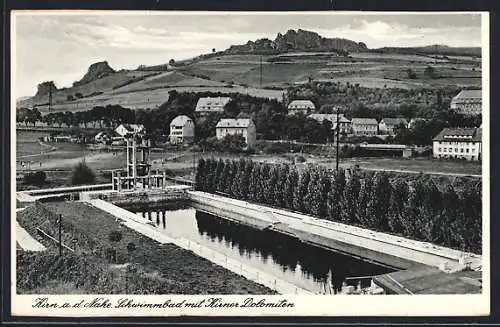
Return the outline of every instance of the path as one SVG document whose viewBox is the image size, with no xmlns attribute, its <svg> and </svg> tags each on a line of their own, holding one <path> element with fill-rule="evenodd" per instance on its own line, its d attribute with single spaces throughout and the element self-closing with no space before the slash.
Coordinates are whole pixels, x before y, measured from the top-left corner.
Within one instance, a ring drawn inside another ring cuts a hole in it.
<svg viewBox="0 0 500 327">
<path fill-rule="evenodd" d="M 16 240 L 19 245 L 23 250 L 30 251 L 42 251 L 46 250 L 45 246 L 44 246 L 31 236 L 24 228 L 20 226 L 18 222 L 16 220 Z"/>
</svg>

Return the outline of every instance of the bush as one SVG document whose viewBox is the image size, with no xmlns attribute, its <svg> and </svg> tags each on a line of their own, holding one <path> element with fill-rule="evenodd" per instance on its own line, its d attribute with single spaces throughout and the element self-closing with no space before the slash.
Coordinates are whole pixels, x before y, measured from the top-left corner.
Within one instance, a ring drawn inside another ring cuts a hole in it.
<svg viewBox="0 0 500 327">
<path fill-rule="evenodd" d="M 25 174 L 23 178 L 24 183 L 32 185 L 36 185 L 39 186 L 43 184 L 46 180 L 46 173 L 43 171 L 37 171 L 37 172 Z"/>
<path fill-rule="evenodd" d="M 74 185 L 79 185 L 93 183 L 95 180 L 95 175 L 93 171 L 87 166 L 85 162 L 82 161 L 74 168 L 71 181 L 73 186 Z"/>
<path fill-rule="evenodd" d="M 298 156 L 295 160 L 297 161 L 295 162 L 302 163 L 306 161 L 306 159 L 302 156 Z"/>
</svg>

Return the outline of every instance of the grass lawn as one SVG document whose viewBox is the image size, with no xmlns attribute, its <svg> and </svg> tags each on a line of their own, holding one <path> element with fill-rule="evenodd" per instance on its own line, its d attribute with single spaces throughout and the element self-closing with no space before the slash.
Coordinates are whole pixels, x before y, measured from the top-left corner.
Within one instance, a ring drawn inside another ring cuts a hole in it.
<svg viewBox="0 0 500 327">
<path fill-rule="evenodd" d="M 35 227 L 41 225 L 46 233 L 56 233 L 55 215 L 62 214 L 64 235 L 62 242 L 76 248 L 78 254 L 99 258 L 99 265 L 111 266 L 109 262 L 103 258 L 103 253 L 107 250 L 113 248 L 117 250 L 117 261 L 112 267 L 128 263 L 133 265 L 137 271 L 137 285 L 130 285 L 130 292 L 145 294 L 273 294 L 272 290 L 248 280 L 187 251 L 171 244 L 162 245 L 126 227 L 120 227 L 115 217 L 83 202 L 60 202 L 42 205 L 45 209 L 34 207 L 26 209 L 18 214 L 18 222 L 34 236 L 40 238 L 33 231 Z M 113 244 L 109 239 L 109 233 L 117 230 L 121 231 L 123 238 L 118 244 Z M 136 246 L 136 250 L 129 255 L 127 251 L 127 244 L 133 242 Z M 152 280 L 146 287 L 144 283 L 144 278 Z M 47 210 L 52 213 L 51 219 L 47 218 Z M 71 243 L 72 239 L 77 239 L 76 246 Z M 47 240 L 39 239 L 46 244 Z"/>
<path fill-rule="evenodd" d="M 402 158 L 350 158 L 348 159 L 341 159 L 342 166 L 347 167 L 355 164 L 359 164 L 360 168 L 379 170 L 410 171 L 427 173 L 432 174 L 462 174 L 481 175 L 481 163 L 476 162 L 454 161 L 435 160 L 423 158 L 404 159 Z M 325 163 L 329 168 L 334 168 L 334 160 L 331 160 L 331 162 Z"/>
</svg>

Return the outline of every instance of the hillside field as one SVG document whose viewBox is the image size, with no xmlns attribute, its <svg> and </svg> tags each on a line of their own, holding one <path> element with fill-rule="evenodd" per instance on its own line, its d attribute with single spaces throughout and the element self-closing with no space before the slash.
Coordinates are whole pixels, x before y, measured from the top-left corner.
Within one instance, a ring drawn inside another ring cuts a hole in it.
<svg viewBox="0 0 500 327">
<path fill-rule="evenodd" d="M 119 71 L 103 78 L 75 87 L 62 89 L 53 93 L 53 111 L 83 111 L 99 105 L 117 104 L 134 109 L 153 109 L 168 100 L 168 91 L 175 90 L 182 92 L 201 92 L 206 91 L 228 93 L 238 92 L 254 96 L 272 98 L 282 101 L 283 91 L 290 85 L 305 83 L 311 80 L 358 84 L 363 87 L 376 88 L 436 88 L 449 86 L 468 87 L 481 87 L 481 70 L 480 59 L 470 56 L 449 56 L 368 52 L 364 53 L 353 53 L 347 57 L 338 56 L 333 53 L 313 53 L 295 52 L 275 56 L 265 55 L 219 55 L 204 59 L 186 61 L 171 67 L 166 71 Z M 24 99 L 18 102 L 17 107 L 36 104 L 42 113 L 48 111 L 48 95 L 36 98 Z M 435 73 L 434 78 L 424 75 L 427 66 L 433 66 Z M 79 93 L 83 96 L 71 101 L 67 100 L 68 96 Z M 416 78 L 408 78 L 408 68 L 415 72 Z"/>
</svg>

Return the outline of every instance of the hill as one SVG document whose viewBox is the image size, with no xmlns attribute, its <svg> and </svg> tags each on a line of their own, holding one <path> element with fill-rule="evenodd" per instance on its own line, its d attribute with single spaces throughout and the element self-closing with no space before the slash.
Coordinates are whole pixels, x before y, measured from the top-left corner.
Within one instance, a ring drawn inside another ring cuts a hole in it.
<svg viewBox="0 0 500 327">
<path fill-rule="evenodd" d="M 275 54 L 293 51 L 327 51 L 343 53 L 352 52 L 360 52 L 369 50 L 364 43 L 341 38 L 325 38 L 314 32 L 298 29 L 297 31 L 293 30 L 289 30 L 284 34 L 279 33 L 274 41 L 265 38 L 254 41 L 249 41 L 243 45 L 233 45 L 223 53 L 227 54 Z"/>
<path fill-rule="evenodd" d="M 428 45 L 430 46 L 416 47 L 385 47 L 377 49 L 373 49 L 372 52 L 387 53 L 415 54 L 435 54 L 440 55 L 463 56 L 470 56 L 481 57 L 481 47 L 451 47 L 444 45 Z"/>
<path fill-rule="evenodd" d="M 81 80 L 73 83 L 73 87 L 83 85 L 88 83 L 105 77 L 111 74 L 115 73 L 115 70 L 110 67 L 107 61 L 102 61 L 104 62 L 98 62 L 93 64 L 89 67 L 87 72 Z"/>
<path fill-rule="evenodd" d="M 422 47 L 387 47 L 370 50 L 364 43 L 340 38 L 325 38 L 314 32 L 299 29 L 288 31 L 284 34 L 279 33 L 274 40 L 261 39 L 241 45 L 234 45 L 223 51 L 200 55 L 191 59 L 150 66 L 140 65 L 134 70 L 115 70 L 105 60 L 89 66 L 86 74 L 67 88 L 58 88 L 53 81 L 46 81 L 38 85 L 37 93 L 33 97 L 17 99 L 17 108 L 37 106 L 42 113 L 48 111 L 49 93 L 52 97 L 52 111 L 74 111 L 87 110 L 98 105 L 116 104 L 133 109 L 156 108 L 168 99 L 169 91 L 201 92 L 206 91 L 228 93 L 238 92 L 255 96 L 282 99 L 283 91 L 292 85 L 318 81 L 358 85 L 370 88 L 435 89 L 451 86 L 460 88 L 481 86 L 481 48 L 458 48 L 441 45 L 433 45 Z M 425 70 L 430 65 L 435 73 L 431 78 L 425 74 Z M 409 69 L 415 74 L 408 74 Z"/>
</svg>

